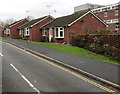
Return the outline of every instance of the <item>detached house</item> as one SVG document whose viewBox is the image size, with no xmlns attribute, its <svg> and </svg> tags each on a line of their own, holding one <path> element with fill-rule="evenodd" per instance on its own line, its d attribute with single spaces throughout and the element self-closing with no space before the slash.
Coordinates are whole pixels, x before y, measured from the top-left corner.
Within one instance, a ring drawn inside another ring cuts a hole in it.
<svg viewBox="0 0 120 94">
<path fill-rule="evenodd" d="M 47 24 L 42 27 L 40 27 L 42 31 L 42 36 L 45 36 L 49 38 L 49 42 L 50 41 L 54 40 L 54 42 L 62 42 L 69 43 L 70 39 L 70 32 L 71 32 L 75 33 L 79 35 L 80 34 L 84 34 L 84 31 L 87 30 L 92 30 L 90 31 L 99 30 L 104 30 L 102 31 L 106 30 L 106 25 L 100 18 L 95 15 L 90 11 L 89 12 L 87 11 L 80 11 L 82 12 L 77 12 L 71 15 L 66 16 L 54 19 L 53 21 Z"/>
<path fill-rule="evenodd" d="M 4 36 L 4 27 L 0 25 L 0 36 Z"/>
<path fill-rule="evenodd" d="M 26 19 L 22 19 L 20 20 L 15 22 L 6 27 L 4 33 L 6 37 L 13 38 L 18 38 L 19 37 L 18 28 L 20 26 L 23 24 L 27 23 L 29 21 Z"/>
<path fill-rule="evenodd" d="M 39 27 L 40 27 L 46 24 L 54 19 L 53 17 L 49 16 L 45 16 L 37 19 L 35 19 L 25 24 L 20 26 L 19 28 L 18 26 L 19 32 L 20 35 L 21 33 L 21 37 L 24 39 L 34 41 L 40 41 L 42 38 L 42 34 Z"/>
</svg>

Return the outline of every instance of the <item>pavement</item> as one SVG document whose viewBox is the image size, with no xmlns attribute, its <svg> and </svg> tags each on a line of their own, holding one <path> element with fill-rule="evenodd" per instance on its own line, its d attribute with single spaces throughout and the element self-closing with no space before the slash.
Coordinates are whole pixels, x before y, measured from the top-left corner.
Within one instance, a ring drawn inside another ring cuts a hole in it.
<svg viewBox="0 0 120 94">
<path fill-rule="evenodd" d="M 12 94 L 27 94 L 27 92 L 29 92 L 28 94 L 39 94 L 38 91 L 42 94 L 42 92 L 96 92 L 101 92 L 103 94 L 102 92 L 106 92 L 108 91 L 105 91 L 110 89 L 105 89 L 105 87 L 97 84 L 94 81 L 94 80 L 83 77 L 78 74 L 74 75 L 75 73 L 68 71 L 70 72 L 65 71 L 64 67 L 60 68 L 59 67 L 49 63 L 49 61 L 35 57 L 35 56 L 8 44 L 7 43 L 3 43 L 2 46 L 2 68 L 2 91 L 5 92 L 22 92 L 20 93 L 9 93 Z M 10 94 L 8 93 L 2 93 L 5 94 Z M 68 93 L 71 94 L 75 94 L 73 93 Z M 52 94 L 54 93 L 50 93 Z M 76 93 L 78 94 L 80 93 Z M 25 93 L 22 93 L 23 92 Z M 34 93 L 31 93 L 32 92 Z"/>
<path fill-rule="evenodd" d="M 97 60 L 81 56 L 68 53 L 60 51 L 55 50 L 51 48 L 49 48 L 44 45 L 40 45 L 27 42 L 18 40 L 7 39 L 3 39 L 9 42 L 11 42 L 21 46 L 32 50 L 40 53 L 52 58 L 64 63 L 72 66 L 85 71 L 90 73 L 94 75 L 102 78 L 109 81 L 114 83 L 119 84 L 119 67 L 118 65 L 110 64 L 110 63 Z"/>
</svg>

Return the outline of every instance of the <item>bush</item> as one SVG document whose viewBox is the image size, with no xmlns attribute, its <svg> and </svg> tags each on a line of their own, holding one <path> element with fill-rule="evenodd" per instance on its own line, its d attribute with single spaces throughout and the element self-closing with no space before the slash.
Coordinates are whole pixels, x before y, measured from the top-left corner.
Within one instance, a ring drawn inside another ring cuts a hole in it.
<svg viewBox="0 0 120 94">
<path fill-rule="evenodd" d="M 22 37 L 20 36 L 16 39 L 22 39 Z"/>
<path fill-rule="evenodd" d="M 43 38 L 42 36 L 41 42 L 46 42 L 47 40 L 48 39 L 44 36 Z"/>
<path fill-rule="evenodd" d="M 85 45 L 85 39 L 82 37 L 77 36 L 77 37 L 74 38 L 74 42 L 72 44 L 73 46 L 84 47 Z"/>
</svg>

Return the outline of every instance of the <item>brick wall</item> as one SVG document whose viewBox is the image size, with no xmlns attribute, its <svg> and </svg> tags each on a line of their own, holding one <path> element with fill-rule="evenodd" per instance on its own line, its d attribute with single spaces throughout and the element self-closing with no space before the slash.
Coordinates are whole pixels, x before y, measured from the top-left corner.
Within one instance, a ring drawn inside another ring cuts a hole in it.
<svg viewBox="0 0 120 94">
<path fill-rule="evenodd" d="M 78 35 L 84 37 L 87 41 L 89 43 L 93 43 L 94 41 L 94 40 L 95 37 L 99 37 L 100 39 L 104 44 L 108 44 L 109 46 L 113 46 L 119 49 L 120 49 L 120 35 Z M 73 42 L 74 41 L 73 34 L 71 36 L 71 42 Z"/>
<path fill-rule="evenodd" d="M 13 38 L 18 38 L 19 36 L 19 34 L 18 27 L 26 23 L 27 22 L 29 21 L 26 19 L 22 21 L 21 21 L 14 25 L 10 28 L 10 36 L 8 37 Z"/>
<path fill-rule="evenodd" d="M 42 38 L 42 30 L 40 30 L 40 27 L 46 24 L 52 20 L 54 19 L 51 17 L 49 17 L 45 19 L 34 26 L 30 29 L 31 33 L 32 36 L 30 36 L 30 40 L 35 41 L 40 41 Z"/>
</svg>

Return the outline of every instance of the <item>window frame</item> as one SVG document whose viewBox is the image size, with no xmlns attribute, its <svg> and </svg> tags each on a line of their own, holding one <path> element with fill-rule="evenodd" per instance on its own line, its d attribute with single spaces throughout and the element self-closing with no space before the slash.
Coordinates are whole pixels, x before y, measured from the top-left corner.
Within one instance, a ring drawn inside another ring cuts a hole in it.
<svg viewBox="0 0 120 94">
<path fill-rule="evenodd" d="M 115 16 L 118 16 L 119 14 L 119 10 L 114 10 L 115 12 Z"/>
<path fill-rule="evenodd" d="M 64 38 L 64 27 L 55 27 L 55 33 L 54 31 L 55 37 L 56 38 Z M 56 36 L 57 32 L 56 34 L 56 29 L 58 29 L 58 36 Z M 62 32 L 63 35 L 61 36 L 60 37 L 61 33 Z M 61 30 L 61 29 L 62 29 L 63 30 Z"/>
<path fill-rule="evenodd" d="M 42 36 L 46 36 L 46 32 L 48 31 L 44 30 L 42 32 Z"/>
<path fill-rule="evenodd" d="M 5 31 L 5 34 L 9 35 L 10 33 L 10 29 L 7 28 Z"/>
<path fill-rule="evenodd" d="M 115 26 L 115 30 L 119 30 L 120 27 L 118 22 L 117 24 L 116 22 Z"/>
<path fill-rule="evenodd" d="M 104 17 L 108 17 L 108 11 L 105 11 L 104 13 Z"/>
<path fill-rule="evenodd" d="M 25 28 L 25 31 L 24 36 L 29 36 L 30 35 L 29 28 Z"/>
</svg>

